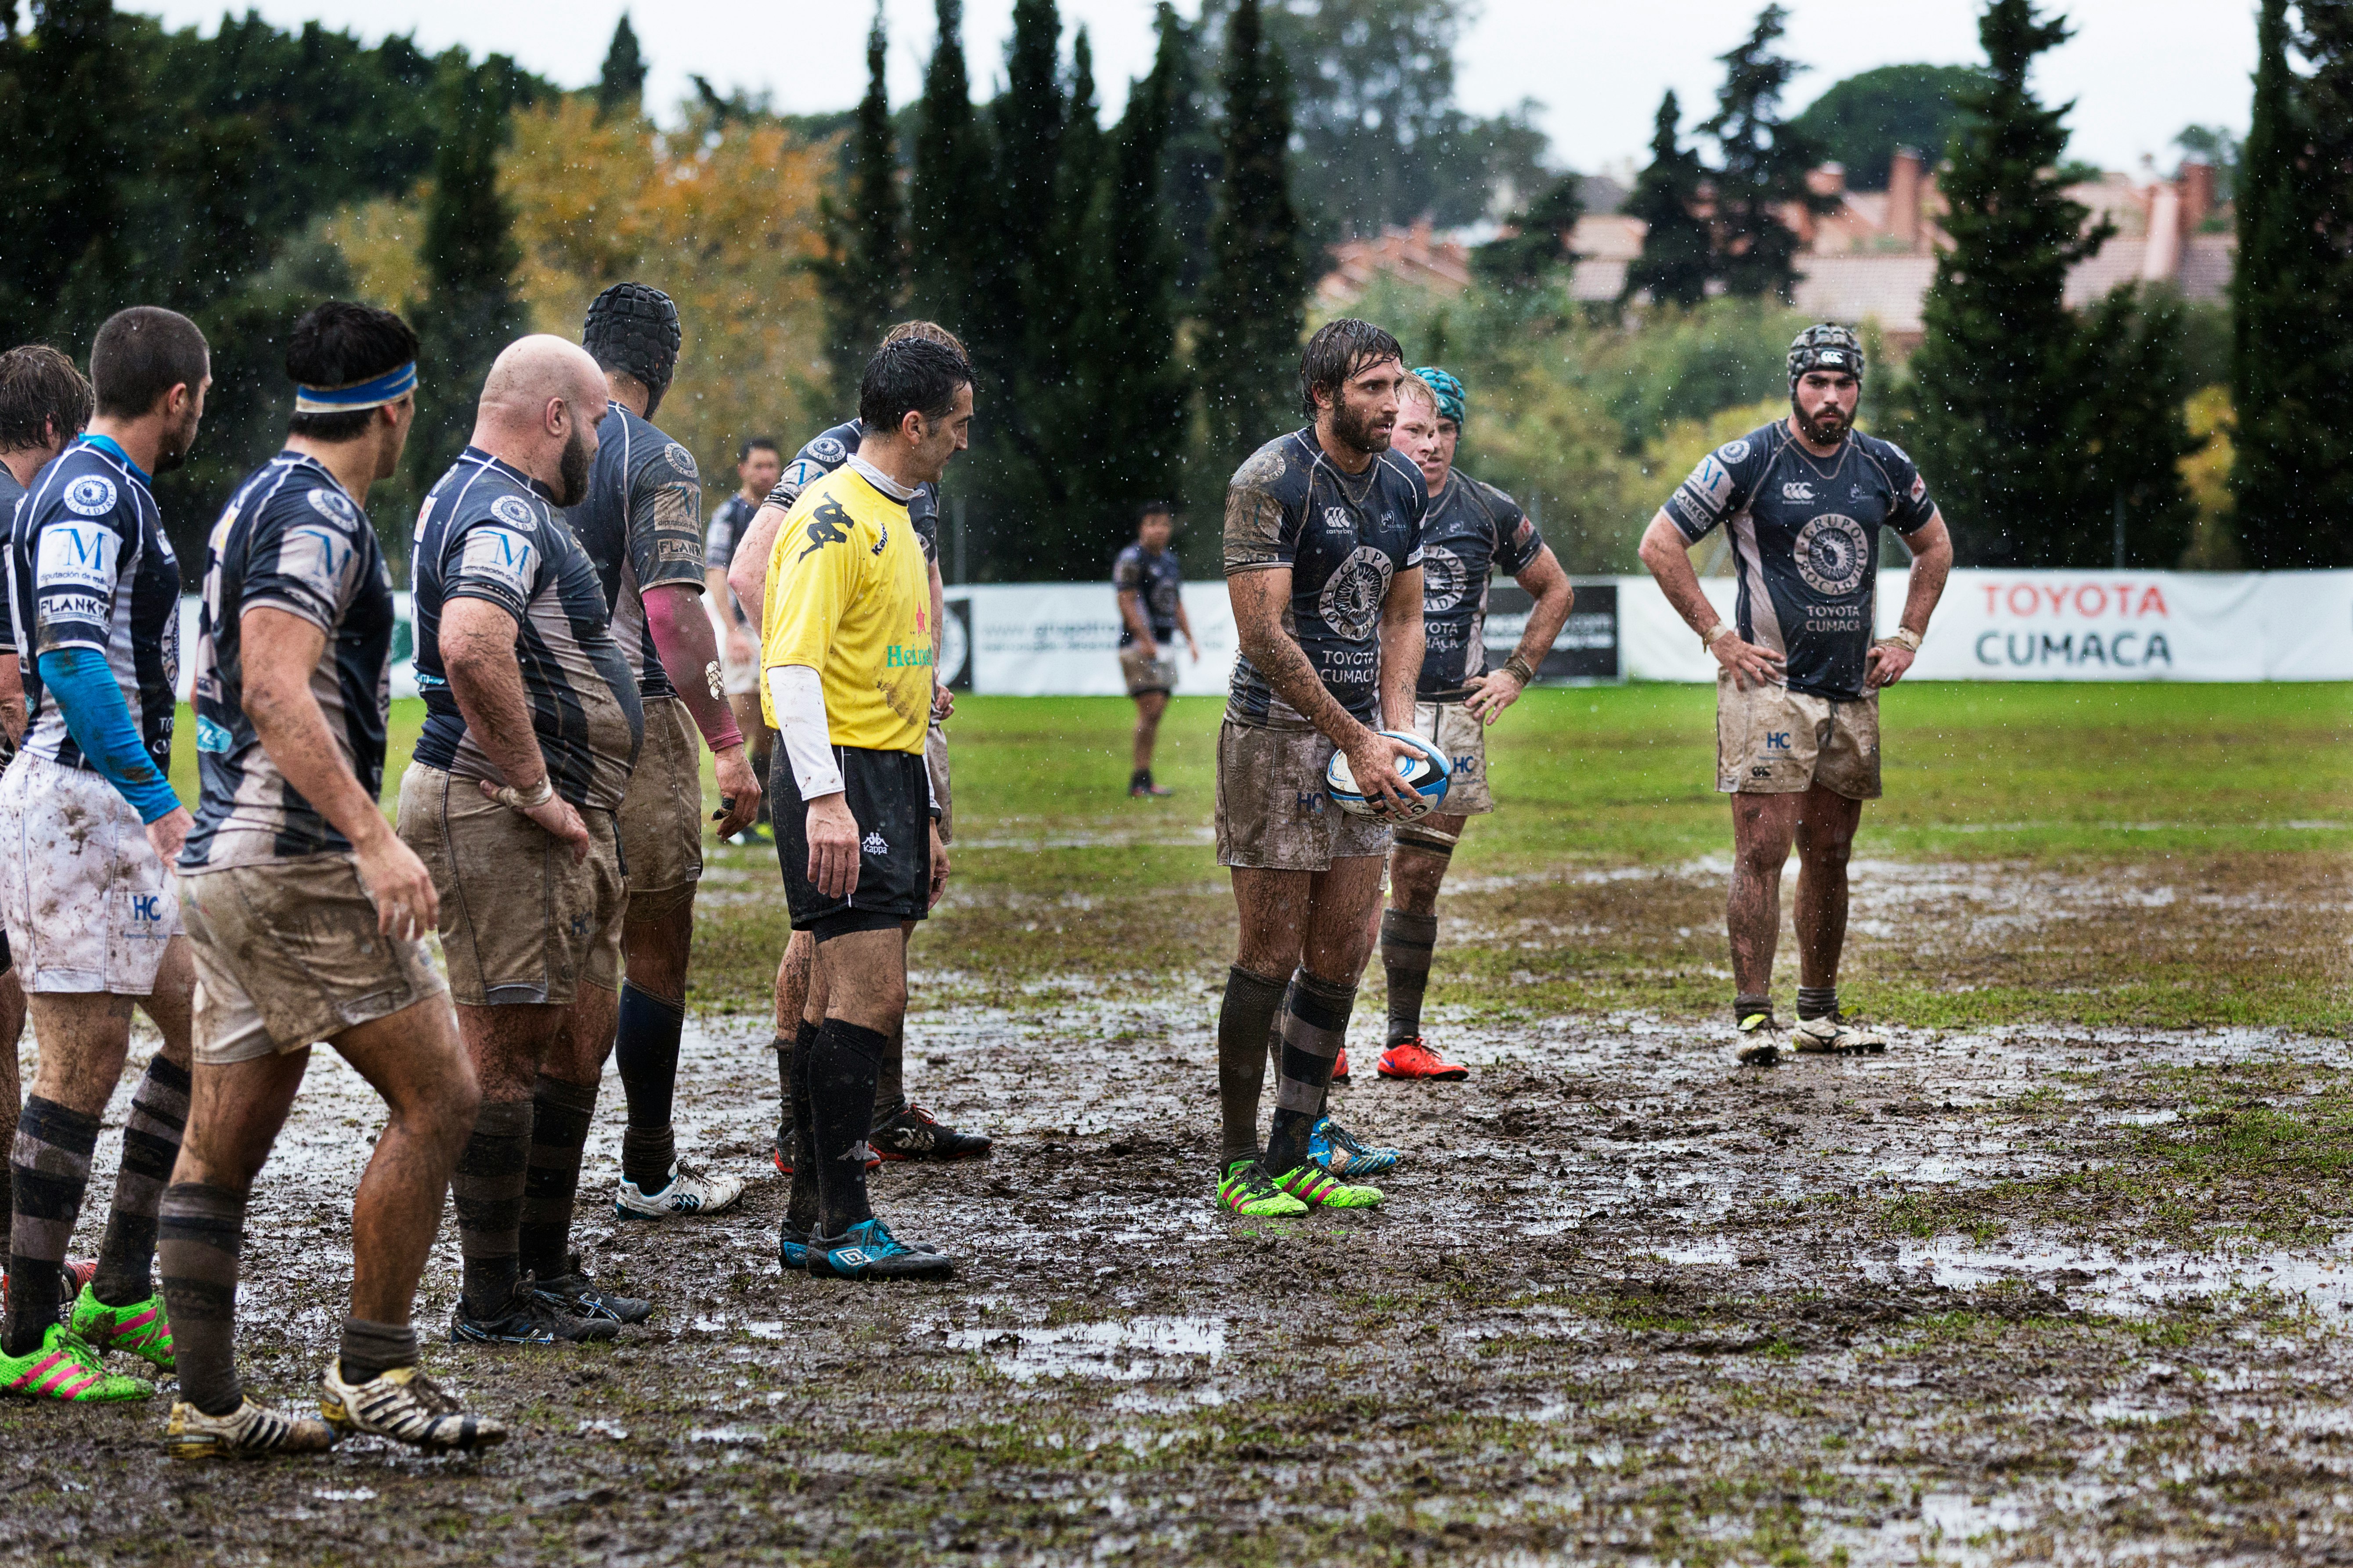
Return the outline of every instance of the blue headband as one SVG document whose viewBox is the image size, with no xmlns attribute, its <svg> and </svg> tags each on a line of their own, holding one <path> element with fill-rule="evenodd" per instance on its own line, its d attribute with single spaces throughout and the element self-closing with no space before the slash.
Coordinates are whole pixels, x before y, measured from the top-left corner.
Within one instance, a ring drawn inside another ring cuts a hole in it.
<svg viewBox="0 0 2353 1568">
<path fill-rule="evenodd" d="M 364 410 L 392 403 L 413 391 L 417 384 L 417 368 L 413 361 L 367 381 L 332 389 L 297 384 L 296 414 L 330 414 Z"/>
</svg>

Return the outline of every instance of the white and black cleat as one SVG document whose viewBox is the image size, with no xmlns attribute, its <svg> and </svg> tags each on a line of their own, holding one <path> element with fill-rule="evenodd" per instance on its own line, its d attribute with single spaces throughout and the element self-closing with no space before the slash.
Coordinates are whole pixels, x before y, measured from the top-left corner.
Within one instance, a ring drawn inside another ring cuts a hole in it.
<svg viewBox="0 0 2353 1568">
<path fill-rule="evenodd" d="M 321 1378 L 321 1411 L 327 1423 L 338 1431 L 378 1436 L 430 1451 L 468 1450 L 503 1443 L 508 1434 L 505 1426 L 495 1419 L 472 1414 L 415 1366 L 394 1368 L 362 1384 L 346 1384 L 340 1376 L 340 1362 L 332 1362 Z"/>
<path fill-rule="evenodd" d="M 1801 1021 L 1789 1031 L 1790 1047 L 1799 1053 L 1847 1056 L 1884 1054 L 1888 1044 L 1883 1034 L 1833 1015 Z"/>
<path fill-rule="evenodd" d="M 617 1219 L 661 1220 L 716 1214 L 733 1208 L 742 1198 L 745 1184 L 740 1178 L 711 1174 L 681 1160 L 672 1162 L 667 1185 L 649 1194 L 626 1178 L 619 1183 L 614 1205 Z"/>
<path fill-rule="evenodd" d="M 324 1452 L 334 1445 L 335 1434 L 327 1424 L 309 1417 L 285 1415 L 244 1397 L 237 1409 L 225 1416 L 210 1416 L 185 1400 L 174 1402 L 162 1445 L 172 1458 L 186 1460 Z"/>
</svg>

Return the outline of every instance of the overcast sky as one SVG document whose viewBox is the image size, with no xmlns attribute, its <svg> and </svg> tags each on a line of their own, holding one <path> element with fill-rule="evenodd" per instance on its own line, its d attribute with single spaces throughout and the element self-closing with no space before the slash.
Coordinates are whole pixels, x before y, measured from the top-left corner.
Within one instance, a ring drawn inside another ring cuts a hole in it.
<svg viewBox="0 0 2353 1568">
<path fill-rule="evenodd" d="M 617 16 L 627 7 L 652 68 L 648 100 L 664 117 L 698 71 L 721 87 L 771 90 L 778 109 L 797 113 L 852 105 L 864 89 L 863 39 L 871 11 L 858 0 L 569 0 L 560 7 L 541 0 L 242 0 L 281 26 L 314 19 L 368 37 L 413 29 L 421 46 L 502 52 L 568 87 L 595 79 Z M 1465 0 L 1476 16 L 1458 50 L 1460 101 L 1486 114 L 1535 99 L 1557 163 L 1591 172 L 1641 157 L 1662 90 L 1675 88 L 1692 121 L 1703 115 L 1722 74 L 1714 58 L 1746 36 L 1762 0 Z M 2189 122 L 2245 126 L 2253 58 L 2254 0 L 2059 0 L 2078 35 L 2046 59 L 2037 85 L 2050 99 L 2075 98 L 2073 154 L 2112 168 L 2132 168 L 2147 153 L 2171 166 L 2171 138 Z M 1844 75 L 1890 62 L 1978 62 L 1974 0 L 1786 0 L 1791 17 L 1785 50 L 1814 68 L 1798 79 L 1794 108 Z M 1089 27 L 1108 112 L 1116 112 L 1129 79 L 1149 68 L 1150 0 L 1060 0 L 1066 28 Z M 892 102 L 915 95 L 932 44 L 932 0 L 883 0 L 892 37 Z M 1001 72 L 1012 0 L 966 0 L 965 46 L 977 90 L 985 97 Z M 221 0 L 170 0 L 153 8 L 172 26 L 216 26 Z M 1178 0 L 1189 16 L 1199 0 Z"/>
</svg>

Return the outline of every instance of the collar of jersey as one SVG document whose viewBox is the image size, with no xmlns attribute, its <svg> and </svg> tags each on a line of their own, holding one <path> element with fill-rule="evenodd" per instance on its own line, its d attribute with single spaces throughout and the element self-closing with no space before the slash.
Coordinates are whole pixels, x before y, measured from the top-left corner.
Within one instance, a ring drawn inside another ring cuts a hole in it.
<svg viewBox="0 0 2353 1568">
<path fill-rule="evenodd" d="M 144 485 L 152 488 L 153 479 L 131 458 L 124 448 L 111 437 L 101 434 L 85 433 L 77 438 L 76 445 L 90 447 L 112 458 L 124 467 Z"/>
<path fill-rule="evenodd" d="M 470 444 L 461 453 L 459 461 L 473 461 L 479 465 L 496 468 L 517 483 L 527 488 L 552 505 L 557 504 L 552 489 L 504 460 Z"/>
<path fill-rule="evenodd" d="M 922 486 L 903 487 L 852 452 L 846 459 L 847 466 L 879 493 L 902 506 L 908 504 L 920 490 Z"/>
</svg>

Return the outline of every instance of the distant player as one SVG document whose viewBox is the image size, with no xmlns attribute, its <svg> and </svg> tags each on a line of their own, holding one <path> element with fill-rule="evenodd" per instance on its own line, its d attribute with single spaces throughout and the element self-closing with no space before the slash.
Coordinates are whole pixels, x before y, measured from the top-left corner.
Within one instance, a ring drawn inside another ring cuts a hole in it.
<svg viewBox="0 0 2353 1568">
<path fill-rule="evenodd" d="M 1181 598 L 1182 571 L 1168 545 L 1174 531 L 1174 512 L 1166 501 L 1147 501 L 1139 509 L 1137 539 L 1120 552 L 1113 567 L 1113 581 L 1122 620 L 1120 662 L 1128 694 L 1137 705 L 1130 797 L 1165 796 L 1172 793 L 1154 782 L 1152 766 L 1158 725 L 1178 677 L 1172 644 L 1181 631 L 1192 662 L 1198 664 L 1199 653 Z"/>
<path fill-rule="evenodd" d="M 1407 379 L 1395 446 L 1417 463 L 1432 497 L 1423 532 L 1424 661 L 1419 677 L 1414 729 L 1446 753 L 1452 772 L 1444 811 L 1398 827 L 1390 864 L 1390 896 L 1380 925 L 1380 951 L 1388 993 L 1388 1046 L 1377 1067 L 1382 1078 L 1461 1079 L 1469 1070 L 1429 1047 L 1423 1037 L 1420 1016 L 1437 932 L 1436 897 L 1469 816 L 1494 811 L 1487 769 L 1485 729 L 1522 695 L 1566 621 L 1574 597 L 1568 578 L 1530 520 L 1509 496 L 1452 468 L 1466 409 L 1461 382 L 1437 367 L 1424 367 Z M 1508 574 L 1535 601 L 1514 651 L 1499 669 L 1488 670 L 1483 637 L 1491 575 L 1497 569 Z"/>
<path fill-rule="evenodd" d="M 854 418 L 812 437 L 787 465 L 734 552 L 728 583 L 745 605 L 762 605 L 768 579 L 768 559 L 782 520 L 807 484 L 839 468 L 864 437 L 863 421 Z M 986 1156 L 993 1146 L 989 1136 L 945 1125 L 905 1093 L 903 1024 L 893 1038 L 879 1079 L 870 1152 L 873 1162 L 957 1161 Z M 774 1156 L 779 1172 L 793 1175 L 790 1081 L 808 988 L 813 945 L 808 933 L 797 931 L 779 964 L 776 994 L 780 1078 L 787 1087 Z M 924 751 L 944 845 L 954 842 L 954 802 L 948 742 L 943 726 L 955 710 L 952 695 L 935 682 Z M 925 482 L 908 502 L 910 523 L 923 549 L 927 565 L 935 659 L 944 600 L 937 551 L 938 486 Z M 936 323 L 916 321 L 896 324 L 886 333 L 885 344 L 911 337 L 925 338 L 964 355 L 962 343 Z M 913 921 L 903 929 L 912 939 Z"/>
<path fill-rule="evenodd" d="M 605 587 L 560 510 L 586 500 L 608 399 L 604 373 L 585 351 L 555 336 L 530 336 L 501 352 L 481 390 L 471 439 L 419 509 L 412 558 L 417 672 L 427 718 L 399 791 L 397 831 L 432 874 L 450 990 L 482 1100 L 452 1183 L 464 1274 L 449 1331 L 453 1341 L 538 1345 L 603 1339 L 651 1314 L 651 1302 L 599 1291 L 568 1249 L 574 1199 L 599 1073 L 610 1047 L 627 897 L 617 822 L 643 728 L 637 674 L 609 630 Z"/>
<path fill-rule="evenodd" d="M 907 506 L 966 444 L 973 414 L 973 372 L 962 354 L 927 338 L 909 337 L 879 349 L 860 381 L 860 443 L 840 468 L 808 484 L 776 532 L 764 606 L 763 668 L 780 752 L 774 776 L 779 860 L 795 931 L 808 931 L 817 948 L 804 1023 L 818 1029 L 794 1055 L 795 1191 L 780 1232 L 779 1260 L 820 1276 L 857 1279 L 940 1278 L 953 1270 L 944 1254 L 900 1243 L 868 1205 L 866 1163 L 877 1080 L 906 1007 L 904 921 L 924 919 L 949 870 L 923 752 L 933 690 L 932 598 Z"/>
<path fill-rule="evenodd" d="M 26 345 L 0 355 L 0 539 L 4 539 L 18 501 L 39 471 L 87 426 L 93 407 L 90 387 L 65 353 L 46 345 Z M 26 1016 L 26 996 L 6 944 L 5 929 L 0 929 L 0 1265 L 5 1265 L 14 1199 L 5 1155 L 13 1145 L 22 1100 L 17 1058 Z M 5 593 L 0 591 L 0 767 L 14 757 L 26 725 L 25 697 Z M 91 1262 L 67 1263 L 64 1288 L 76 1295 L 95 1267 Z"/>
<path fill-rule="evenodd" d="M 728 573 L 737 549 L 782 471 L 781 451 L 772 437 L 755 437 L 742 444 L 736 469 L 740 487 L 712 511 L 704 539 L 706 604 L 723 627 L 724 679 L 729 702 L 746 741 L 754 773 L 763 781 L 769 775 L 771 735 L 762 716 L 755 605 L 749 612 L 729 586 Z M 769 803 L 764 794 L 757 817 L 732 840 L 744 847 L 771 840 Z"/>
<path fill-rule="evenodd" d="M 1701 461 L 1650 523 L 1641 558 L 1719 665 L 1717 791 L 1732 795 L 1736 858 L 1728 910 L 1740 1062 L 1765 1065 L 1778 1059 L 1771 988 L 1782 868 L 1794 842 L 1801 864 L 1793 919 L 1799 945 L 1799 1018 L 1788 1042 L 1801 1053 L 1882 1052 L 1884 1037 L 1841 1016 L 1836 987 L 1848 910 L 1848 858 L 1863 802 L 1882 794 L 1878 691 L 1900 679 L 1913 663 L 1953 563 L 1950 537 L 1921 477 L 1901 447 L 1852 429 L 1865 363 L 1854 332 L 1828 322 L 1801 331 L 1788 353 L 1791 416 L 1724 445 Z M 1736 627 L 1723 625 L 1703 592 L 1686 551 L 1719 525 L 1730 527 L 1738 577 Z M 1887 639 L 1873 639 L 1878 536 L 1883 524 L 1901 533 L 1914 556 L 1900 628 Z"/>
<path fill-rule="evenodd" d="M 425 939 L 438 912 L 430 874 L 380 814 L 396 612 L 385 560 L 363 506 L 373 484 L 396 473 L 416 411 L 417 335 L 392 312 L 333 301 L 295 322 L 284 363 L 298 390 L 285 448 L 234 491 L 206 545 L 195 688 L 203 795 L 179 862 L 181 903 L 199 969 L 194 1097 L 187 1134 L 162 1206 L 159 1258 L 175 1342 L 179 1387 L 164 1443 L 175 1458 L 318 1450 L 333 1440 L 328 1426 L 262 1406 L 242 1390 L 234 1351 L 236 1296 L 249 1190 L 292 1104 L 315 1042 L 327 1041 L 383 1096 L 389 1113 L 352 1203 L 353 1282 L 338 1354 L 322 1375 L 323 1410 L 336 1426 L 442 1451 L 501 1441 L 502 1425 L 470 1414 L 422 1373 L 410 1312 L 456 1159 L 474 1121 L 479 1098 L 444 983 Z"/>
<path fill-rule="evenodd" d="M 1325 1097 L 1367 956 L 1391 830 L 1380 819 L 1342 813 L 1325 793 L 1325 767 L 1339 750 L 1369 799 L 1401 806 L 1410 800 L 1394 762 L 1408 747 L 1375 732 L 1411 724 L 1415 679 L 1422 663 L 1423 531 L 1429 495 L 1419 470 L 1389 447 L 1405 371 L 1397 340 L 1363 321 L 1341 318 L 1319 330 L 1306 346 L 1299 382 L 1311 426 L 1269 442 L 1242 464 L 1229 485 L 1224 522 L 1224 568 L 1241 647 L 1218 746 L 1218 862 L 1230 868 L 1241 933 L 1218 1022 L 1222 1138 L 1218 1199 L 1238 1215 L 1273 1215 L 1378 1204 L 1380 1191 L 1337 1179 L 1388 1168 L 1396 1153 L 1366 1149 L 1324 1114 Z M 1277 1012 L 1281 1014 L 1278 1092 L 1263 1155 L 1257 1136 L 1260 1098 Z"/>
<path fill-rule="evenodd" d="M 711 749 L 722 806 L 719 836 L 732 837 L 754 819 L 763 792 L 726 698 L 711 620 L 702 603 L 704 583 L 699 475 L 692 454 L 649 422 L 672 378 L 681 339 L 677 310 L 666 293 L 640 283 L 621 281 L 600 292 L 587 312 L 582 343 L 605 372 L 612 411 L 600 429 L 587 499 L 568 510 L 566 521 L 597 569 L 612 615 L 612 633 L 637 676 L 645 729 L 618 820 L 628 894 L 622 939 L 627 977 L 619 994 L 614 1054 L 628 1111 L 614 1209 L 617 1218 L 654 1220 L 721 1213 L 740 1201 L 744 1183 L 679 1159 L 672 1122 L 696 891 L 702 870 L 702 799 L 697 731 Z M 597 1086 L 593 1075 L 568 1087 L 591 1104 Z"/>
<path fill-rule="evenodd" d="M 22 673 L 31 722 L 19 754 L 0 777 L 0 905 L 28 997 L 40 1065 L 14 1142 L 10 1290 L 0 1347 L 0 1389 L 40 1398 L 89 1402 L 148 1397 L 152 1384 L 103 1372 L 102 1354 L 127 1351 L 165 1373 L 174 1368 L 172 1333 L 152 1274 L 158 1206 L 179 1146 L 188 1109 L 192 958 L 166 876 L 192 822 L 168 783 L 177 667 L 179 573 L 151 488 L 151 477 L 184 463 L 196 436 L 210 380 L 208 345 L 195 323 L 171 310 L 137 306 L 107 319 L 90 355 L 96 412 L 87 431 L 41 470 L 16 511 L 6 560 L 12 623 L 35 659 Z M 146 1013 L 164 1037 L 132 1098 L 100 1268 L 62 1324 L 56 1315 L 62 1258 L 82 1205 L 101 1115 L 124 1070 L 134 1006 Z"/>
</svg>

